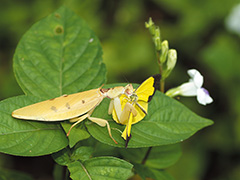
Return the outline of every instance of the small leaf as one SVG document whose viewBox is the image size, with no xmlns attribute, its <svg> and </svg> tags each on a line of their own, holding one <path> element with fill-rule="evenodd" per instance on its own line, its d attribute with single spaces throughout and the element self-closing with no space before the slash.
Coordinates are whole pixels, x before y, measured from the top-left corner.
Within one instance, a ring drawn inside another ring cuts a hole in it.
<svg viewBox="0 0 240 180">
<path fill-rule="evenodd" d="M 146 165 L 138 164 L 134 164 L 134 169 L 138 176 L 139 175 L 142 179 L 146 180 L 144 179 L 150 178 L 156 180 L 174 180 L 166 171 L 162 170 L 158 170 L 151 168 L 144 166 Z"/>
<path fill-rule="evenodd" d="M 153 169 L 151 167 L 150 172 L 151 170 L 155 177 L 155 180 L 174 180 L 174 178 L 167 172 L 163 170 L 159 170 Z"/>
<path fill-rule="evenodd" d="M 69 94 L 98 87 L 104 83 L 106 79 L 106 68 L 102 61 L 102 49 L 98 39 L 93 32 L 81 18 L 67 8 L 63 6 L 55 12 L 33 25 L 25 34 L 20 41 L 16 49 L 14 56 L 14 62 L 13 66 L 15 75 L 18 82 L 25 94 L 32 95 L 48 99 L 59 96 L 63 94 Z"/>
<path fill-rule="evenodd" d="M 71 163 L 71 158 L 70 160 L 71 152 L 69 148 L 65 148 L 57 152 L 52 154 L 52 156 L 56 163 L 58 163 L 60 165 L 65 166 L 70 163 Z"/>
<path fill-rule="evenodd" d="M 116 179 L 123 180 L 128 178 L 131 174 L 132 165 L 129 163 L 123 160 L 113 157 L 96 157 L 98 158 L 93 158 L 86 161 L 82 163 L 80 161 L 76 161 L 68 165 L 68 168 L 70 172 L 70 177 L 74 180 L 90 180 L 88 179 L 97 180 L 111 180 Z"/>
<path fill-rule="evenodd" d="M 79 161 L 77 160 L 85 161 L 89 159 L 90 159 L 91 156 L 93 152 L 93 147 L 81 146 L 74 148 L 73 152 L 71 156 L 71 160 L 74 161 Z"/>
<path fill-rule="evenodd" d="M 82 140 L 86 139 L 90 137 L 90 135 L 83 126 L 74 126 L 76 127 L 72 128 L 70 133 L 68 137 L 69 141 L 69 147 L 71 148 L 78 142 Z M 73 125 L 68 122 L 62 122 L 61 124 L 64 129 L 64 130 L 66 133 L 67 134 L 70 129 L 70 127 Z"/>
<path fill-rule="evenodd" d="M 165 145 L 174 144 L 182 141 L 190 137 L 199 130 L 214 123 L 210 120 L 206 119 L 199 116 L 194 113 L 182 104 L 171 98 L 170 98 L 158 91 L 157 91 L 149 105 L 148 115 L 141 121 L 133 125 L 131 132 L 132 137 L 128 145 L 128 148 L 132 148 L 147 147 Z M 111 116 L 107 115 L 109 100 L 105 99 L 95 110 L 92 116 L 96 117 L 100 117 L 104 119 L 108 120 L 111 127 L 113 136 L 118 143 L 118 146 L 112 141 L 107 132 L 106 128 L 100 127 L 94 123 L 85 123 L 91 135 L 98 140 L 102 142 L 113 146 L 124 147 L 125 143 L 121 137 L 121 133 L 115 129 L 123 130 L 126 126 L 119 125 L 112 120 Z M 109 87 L 113 87 L 116 85 L 112 85 Z M 123 86 L 126 84 L 122 84 Z"/>
<path fill-rule="evenodd" d="M 156 180 L 174 180 L 173 177 L 170 176 L 166 171 L 162 170 L 158 170 L 151 168 L 145 166 L 141 164 L 134 164 L 134 169 L 137 174 L 143 179 L 150 178 Z"/>
<path fill-rule="evenodd" d="M 134 176 L 138 176 L 138 174 L 141 178 L 141 179 L 145 180 L 147 178 L 151 178 L 155 179 L 155 176 L 153 172 L 151 172 L 149 168 L 141 164 L 134 164 L 134 172 L 137 174 Z"/>
<path fill-rule="evenodd" d="M 53 154 L 52 155 L 52 156 L 56 162 L 60 165 L 66 166 L 67 165 L 71 163 L 79 160 L 84 161 L 90 159 L 91 156 L 93 152 L 93 148 L 92 147 L 84 146 L 76 146 L 78 147 L 74 147 L 74 149 L 67 148 L 63 149 L 60 151 Z"/>
<path fill-rule="evenodd" d="M 4 100 L 0 102 L 0 151 L 4 153 L 15 155 L 24 156 L 37 156 L 49 154 L 60 150 L 68 145 L 68 141 L 65 134 L 62 129 L 59 123 L 50 123 L 24 120 L 16 119 L 11 116 L 12 111 L 19 108 L 39 101 L 40 99 L 35 97 L 27 96 L 19 96 Z"/>
<path fill-rule="evenodd" d="M 153 147 L 146 162 L 146 166 L 153 168 L 159 169 L 163 169 L 169 167 L 173 165 L 178 161 L 182 154 L 180 144 L 175 144 L 171 145 L 167 145 L 163 146 Z"/>
<path fill-rule="evenodd" d="M 152 148 L 147 160 L 145 163 L 146 166 L 153 168 L 159 169 L 163 169 L 168 167 L 171 166 L 177 162 L 181 155 L 181 149 L 179 144 L 172 144 L 174 145 L 169 145 L 154 147 Z M 120 151 L 124 158 L 125 159 L 129 160 L 131 162 L 138 163 L 140 164 L 144 158 L 148 150 L 148 148 L 141 148 L 136 149 L 121 149 Z"/>
</svg>

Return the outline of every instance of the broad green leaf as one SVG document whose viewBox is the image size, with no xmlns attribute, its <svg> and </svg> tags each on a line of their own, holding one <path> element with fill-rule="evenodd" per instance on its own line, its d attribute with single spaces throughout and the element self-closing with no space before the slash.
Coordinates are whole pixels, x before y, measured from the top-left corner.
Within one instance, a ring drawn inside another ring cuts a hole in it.
<svg viewBox="0 0 240 180">
<path fill-rule="evenodd" d="M 14 70 L 17 81 L 25 93 L 26 94 L 41 97 L 41 99 L 47 99 L 59 96 L 63 94 L 68 94 L 98 87 L 104 83 L 106 79 L 106 70 L 105 66 L 102 62 L 102 49 L 98 39 L 93 32 L 81 18 L 65 7 L 61 7 L 60 9 L 33 25 L 25 34 L 20 41 L 16 49 L 14 56 Z M 77 131 L 73 130 L 70 137 L 70 147 L 74 146 L 77 141 L 87 138 L 88 134 L 84 131 Z"/>
<path fill-rule="evenodd" d="M 21 172 L 7 170 L 5 169 L 0 169 L 0 179 L 3 180 L 33 180 L 33 178 L 28 175 Z"/>
<path fill-rule="evenodd" d="M 14 56 L 14 71 L 17 81 L 25 93 L 25 94 L 37 96 L 43 98 L 50 98 L 66 94 L 74 93 L 85 90 L 98 87 L 105 82 L 106 70 L 105 66 L 102 62 L 102 50 L 98 39 L 93 32 L 81 18 L 65 7 L 61 7 L 61 8 L 33 25 L 24 35 L 17 46 Z"/>
<path fill-rule="evenodd" d="M 133 125 L 131 131 L 132 137 L 128 145 L 128 148 L 132 148 L 145 147 L 165 145 L 174 144 L 182 141 L 190 137 L 195 133 L 201 129 L 212 124 L 212 121 L 197 115 L 180 103 L 173 99 L 168 97 L 161 93 L 162 92 L 157 91 L 149 105 L 148 115 L 141 121 Z M 114 144 L 109 136 L 106 128 L 100 127 L 94 123 L 86 123 L 88 129 L 91 135 L 98 140 L 102 142 L 113 146 L 124 147 L 125 143 L 121 137 L 121 133 L 115 129 L 123 131 L 125 126 L 117 124 L 112 120 L 111 116 L 107 115 L 109 100 L 105 99 L 101 104 L 95 111 L 92 116 L 95 117 L 100 117 L 109 120 L 110 125 L 112 129 L 113 136 L 118 143 L 118 145 Z"/>
<path fill-rule="evenodd" d="M 37 156 L 49 154 L 60 150 L 68 145 L 68 141 L 64 132 L 59 124 L 60 123 L 41 122 L 16 119 L 11 116 L 12 111 L 19 108 L 36 102 L 40 100 L 39 98 L 28 96 L 19 96 L 17 97 L 10 98 L 0 102 L 0 152 L 14 155 L 25 156 Z"/>
<path fill-rule="evenodd" d="M 181 155 L 181 149 L 179 144 L 172 144 L 174 145 L 169 145 L 154 147 L 151 150 L 147 160 L 145 163 L 146 166 L 153 168 L 159 169 L 163 169 L 168 167 L 176 163 L 180 157 Z M 144 158 L 148 150 L 148 148 L 140 148 L 134 149 L 136 148 L 133 148 L 129 149 L 121 149 L 120 151 L 123 157 L 129 161 L 131 162 L 138 163 L 140 164 Z"/>
<path fill-rule="evenodd" d="M 113 157 L 96 157 L 98 158 L 93 158 L 83 162 L 77 161 L 73 162 L 68 165 L 68 168 L 70 172 L 70 177 L 74 180 L 90 180 L 88 179 L 97 180 L 117 180 L 117 179 L 121 180 L 128 179 L 128 178 L 131 174 L 132 165 L 129 163 L 123 160 Z"/>
<path fill-rule="evenodd" d="M 134 164 L 134 168 L 136 173 L 143 179 L 150 178 L 156 180 L 174 180 L 166 171 L 162 170 L 158 170 L 151 168 L 144 166 L 146 165 L 138 164 Z"/>
</svg>

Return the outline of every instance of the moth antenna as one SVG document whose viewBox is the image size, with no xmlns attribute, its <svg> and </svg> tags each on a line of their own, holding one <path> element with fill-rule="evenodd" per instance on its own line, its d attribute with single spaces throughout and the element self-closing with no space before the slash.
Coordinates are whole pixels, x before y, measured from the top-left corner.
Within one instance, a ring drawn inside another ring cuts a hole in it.
<svg viewBox="0 0 240 180">
<path fill-rule="evenodd" d="M 129 85 L 129 82 L 125 75 L 122 75 L 126 83 L 127 82 Z"/>
</svg>

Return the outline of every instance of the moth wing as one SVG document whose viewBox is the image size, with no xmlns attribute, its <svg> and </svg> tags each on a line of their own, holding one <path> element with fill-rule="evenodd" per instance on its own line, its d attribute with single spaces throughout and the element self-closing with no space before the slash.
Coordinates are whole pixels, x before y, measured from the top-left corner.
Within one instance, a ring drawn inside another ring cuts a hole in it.
<svg viewBox="0 0 240 180">
<path fill-rule="evenodd" d="M 127 100 L 127 96 L 124 94 L 123 93 L 120 97 L 121 109 L 123 110 L 125 106 L 125 105 L 128 101 Z M 112 116 L 114 121 L 120 124 L 121 124 L 121 123 L 117 115 L 115 107 L 113 105 Z"/>
<path fill-rule="evenodd" d="M 13 111 L 12 116 L 16 118 L 23 119 L 33 120 L 46 121 L 57 121 L 69 119 L 80 116 L 81 115 L 86 113 L 95 107 L 102 101 L 103 97 L 100 92 L 98 87 L 98 89 L 94 89 L 87 91 L 82 92 L 69 95 L 65 95 L 52 99 L 44 101 L 24 107 Z"/>
<path fill-rule="evenodd" d="M 134 105 L 134 106 L 137 112 L 137 115 L 133 117 L 132 124 L 134 124 L 142 120 L 146 115 L 142 110 L 140 107 L 135 104 Z M 148 103 L 144 101 L 138 101 L 138 103 L 144 110 L 146 113 L 148 110 Z"/>
<path fill-rule="evenodd" d="M 154 75 L 145 80 L 136 90 L 137 91 L 135 91 L 138 97 L 139 102 L 141 100 L 146 102 L 150 102 L 157 88 L 158 90 L 160 86 L 160 82 L 161 76 L 160 74 L 155 74 L 157 75 Z"/>
<path fill-rule="evenodd" d="M 136 89 L 135 93 L 136 93 L 138 97 L 138 101 L 137 102 L 144 110 L 146 113 L 148 110 L 148 102 L 150 101 L 156 90 L 157 89 L 159 89 L 161 76 L 160 74 L 157 74 L 150 77 L 146 80 Z M 144 118 L 146 114 L 142 111 L 140 107 L 135 104 L 133 104 L 137 112 L 137 115 L 133 117 L 132 124 L 134 124 L 140 121 Z M 126 95 L 125 96 L 124 94 L 120 96 L 120 100 L 122 108 L 122 111 L 128 101 L 127 99 L 128 99 Z M 120 121 L 117 116 L 116 111 L 113 107 L 112 116 L 115 122 L 122 124 L 120 122 Z"/>
<path fill-rule="evenodd" d="M 128 123 L 127 123 L 125 128 L 121 136 L 123 137 L 126 142 L 125 143 L 125 148 L 127 148 L 129 141 L 131 137 L 131 128 L 132 124 L 133 114 L 131 113 L 129 117 L 129 119 Z"/>
</svg>

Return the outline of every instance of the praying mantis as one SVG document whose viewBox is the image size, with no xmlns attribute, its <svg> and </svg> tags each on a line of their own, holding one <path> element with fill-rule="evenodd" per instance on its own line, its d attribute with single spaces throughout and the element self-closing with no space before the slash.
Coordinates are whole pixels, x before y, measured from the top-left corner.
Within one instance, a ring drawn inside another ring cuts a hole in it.
<svg viewBox="0 0 240 180">
<path fill-rule="evenodd" d="M 69 121 L 74 123 L 70 128 L 66 136 L 68 136 L 72 128 L 87 118 L 91 121 L 97 124 L 102 127 L 107 126 L 109 137 L 117 144 L 118 144 L 116 140 L 112 137 L 111 130 L 110 126 L 107 120 L 91 116 L 96 107 L 101 103 L 103 99 L 107 97 L 111 99 L 108 112 L 110 114 L 112 114 L 114 120 L 118 123 L 127 125 L 127 126 L 121 136 L 128 142 L 130 138 L 131 125 L 138 122 L 144 118 L 147 113 L 148 103 L 151 98 L 154 94 L 158 84 L 157 82 L 160 78 L 158 74 L 157 76 L 152 76 L 145 81 L 135 90 L 131 84 L 126 85 L 125 87 L 121 86 L 105 89 L 101 87 L 94 89 L 68 95 L 63 95 L 59 97 L 47 100 L 23 107 L 12 112 L 12 117 L 20 119 L 39 121 L 44 121 L 48 122 L 69 120 Z"/>
<path fill-rule="evenodd" d="M 98 125 L 103 127 L 107 126 L 108 131 L 109 135 L 113 141 L 117 144 L 116 140 L 112 136 L 110 127 L 108 121 L 100 118 L 90 117 L 94 110 L 102 101 L 106 97 L 113 99 L 124 93 L 131 93 L 129 90 L 130 85 L 126 85 L 125 87 L 121 86 L 116 87 L 107 89 L 100 87 L 99 88 L 90 90 L 68 95 L 63 95 L 59 97 L 37 103 L 18 109 L 12 112 L 12 117 L 20 119 L 30 120 L 45 121 L 49 121 L 51 122 L 56 121 L 60 121 L 69 120 L 74 123 L 68 131 L 67 136 L 68 136 L 72 128 L 87 118 Z"/>
</svg>

